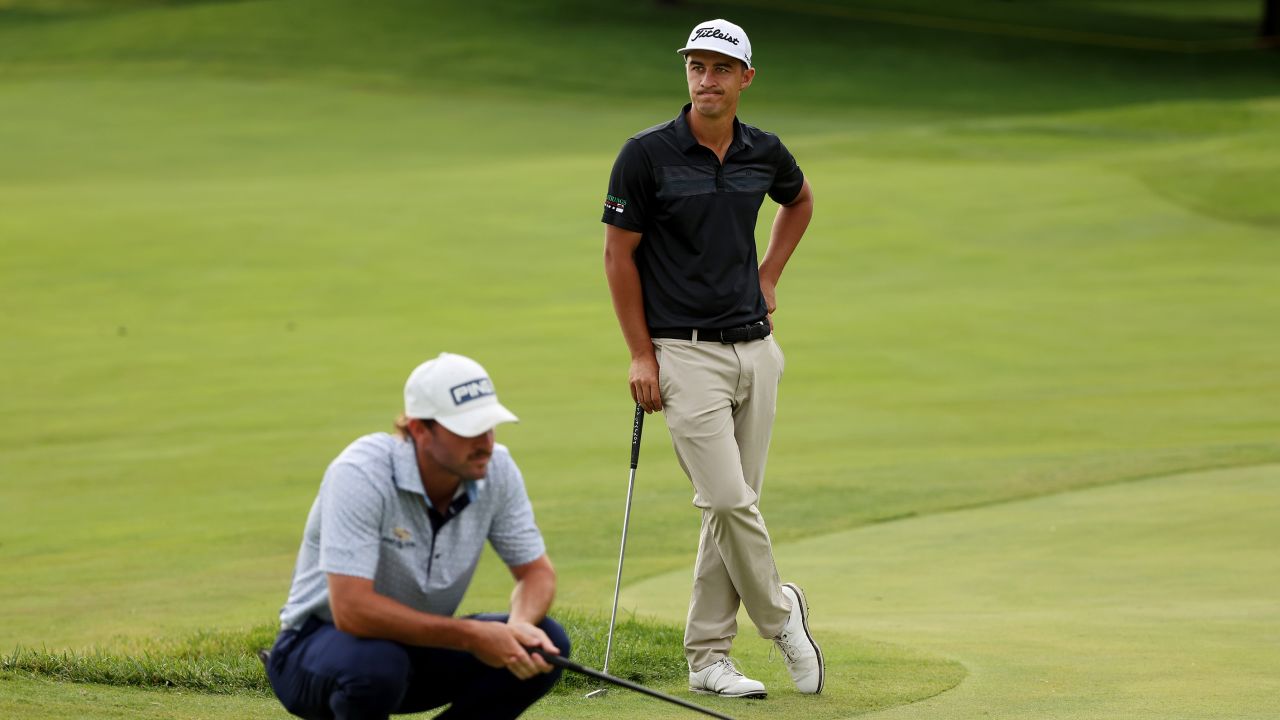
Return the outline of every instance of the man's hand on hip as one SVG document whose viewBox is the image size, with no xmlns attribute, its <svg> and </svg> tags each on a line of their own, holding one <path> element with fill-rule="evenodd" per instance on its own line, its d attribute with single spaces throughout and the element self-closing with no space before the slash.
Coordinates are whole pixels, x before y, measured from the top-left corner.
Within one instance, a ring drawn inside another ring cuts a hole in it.
<svg viewBox="0 0 1280 720">
<path fill-rule="evenodd" d="M 775 311 L 777 306 L 776 299 L 776 285 L 762 278 L 760 282 L 760 287 L 766 303 L 767 313 L 771 315 Z"/>
<path fill-rule="evenodd" d="M 642 406 L 647 413 L 659 412 L 663 409 L 659 383 L 659 366 L 655 357 L 651 352 L 649 355 L 633 358 L 629 374 L 629 383 L 633 400 Z"/>
<path fill-rule="evenodd" d="M 777 306 L 776 299 L 776 284 L 768 281 L 761 278 L 760 285 L 762 294 L 766 303 L 767 315 L 767 320 L 772 333 L 773 325 L 772 315 L 775 311 Z"/>
</svg>

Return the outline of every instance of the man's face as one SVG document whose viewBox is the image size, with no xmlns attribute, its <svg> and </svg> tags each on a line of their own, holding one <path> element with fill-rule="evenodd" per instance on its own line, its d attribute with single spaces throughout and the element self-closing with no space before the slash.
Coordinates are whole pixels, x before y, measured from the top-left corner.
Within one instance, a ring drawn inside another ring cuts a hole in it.
<svg viewBox="0 0 1280 720">
<path fill-rule="evenodd" d="M 426 436 L 420 444 L 427 455 L 440 467 L 466 481 L 478 480 L 485 477 L 494 446 L 495 431 L 491 430 L 479 436 L 467 437 L 455 434 L 438 423 L 429 428 L 424 426 L 423 431 Z"/>
<path fill-rule="evenodd" d="M 698 50 L 687 53 L 685 65 L 690 97 L 695 111 L 710 118 L 718 118 L 735 115 L 741 91 L 750 85 L 755 73 L 754 67 L 748 70 L 740 60 L 715 52 Z"/>
</svg>

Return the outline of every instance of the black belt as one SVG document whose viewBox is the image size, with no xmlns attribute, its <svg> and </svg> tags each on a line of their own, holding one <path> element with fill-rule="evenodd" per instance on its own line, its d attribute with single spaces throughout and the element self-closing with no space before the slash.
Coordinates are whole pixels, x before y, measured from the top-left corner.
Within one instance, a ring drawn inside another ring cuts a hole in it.
<svg viewBox="0 0 1280 720">
<path fill-rule="evenodd" d="M 710 341 L 716 341 L 727 344 L 761 339 L 769 336 L 771 332 L 770 326 L 763 321 L 752 324 L 728 328 L 711 329 L 693 328 L 649 328 L 650 338 Z"/>
</svg>

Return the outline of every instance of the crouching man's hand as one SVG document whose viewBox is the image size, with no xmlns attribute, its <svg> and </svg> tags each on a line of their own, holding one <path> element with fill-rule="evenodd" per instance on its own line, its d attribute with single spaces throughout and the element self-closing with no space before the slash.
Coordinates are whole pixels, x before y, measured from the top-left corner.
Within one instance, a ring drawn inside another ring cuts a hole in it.
<svg viewBox="0 0 1280 720">
<path fill-rule="evenodd" d="M 558 655 L 560 651 L 542 629 L 530 623 L 512 620 L 506 625 L 513 630 L 522 646 L 528 649 L 537 649 L 543 652 Z M 539 654 L 531 653 L 526 650 L 526 654 L 530 660 L 528 669 L 533 670 L 527 676 L 516 673 L 522 680 L 535 674 L 551 672 L 554 668 Z"/>
<path fill-rule="evenodd" d="M 559 650 L 543 631 L 535 626 L 524 622 L 501 623 L 497 622 L 474 621 L 473 638 L 469 651 L 485 664 L 491 667 L 505 667 L 514 675 L 524 681 L 538 674 L 551 672 L 554 668 L 538 655 L 529 653 L 525 647 L 536 648 L 558 655 Z"/>
</svg>

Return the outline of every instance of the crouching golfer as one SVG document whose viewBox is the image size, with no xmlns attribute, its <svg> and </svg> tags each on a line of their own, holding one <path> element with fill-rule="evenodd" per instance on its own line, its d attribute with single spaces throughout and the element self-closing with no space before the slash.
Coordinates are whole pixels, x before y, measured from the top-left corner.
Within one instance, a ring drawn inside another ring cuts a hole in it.
<svg viewBox="0 0 1280 720">
<path fill-rule="evenodd" d="M 471 359 L 446 353 L 415 368 L 405 384 L 405 411 L 396 422 L 397 434 L 375 433 L 354 441 L 329 465 L 307 520 L 288 600 L 281 612 L 282 630 L 266 662 L 271 685 L 287 711 L 304 718 L 385 718 L 394 713 L 413 713 L 449 705 L 439 718 L 515 718 L 552 688 L 561 673 L 526 647 L 568 656 L 570 643 L 562 627 L 545 615 L 554 597 L 555 576 L 518 469 L 506 448 L 494 442 L 494 426 L 518 419 L 500 404 L 485 369 Z M 516 578 L 509 613 L 452 618 L 468 586 L 487 538 Z"/>
</svg>

